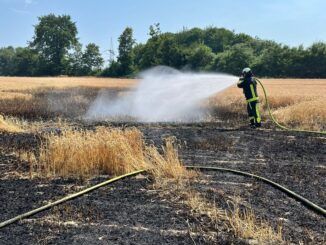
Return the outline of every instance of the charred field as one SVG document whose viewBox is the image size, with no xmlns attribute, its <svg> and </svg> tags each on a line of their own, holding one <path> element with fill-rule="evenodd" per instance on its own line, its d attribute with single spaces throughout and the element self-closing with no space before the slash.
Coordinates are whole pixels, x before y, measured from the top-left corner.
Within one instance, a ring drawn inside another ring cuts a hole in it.
<svg viewBox="0 0 326 245">
<path fill-rule="evenodd" d="M 114 176 L 100 171 L 87 177 L 65 176 L 47 176 L 33 172 L 33 162 L 40 159 L 40 150 L 44 145 L 46 134 L 61 135 L 64 130 L 93 132 L 99 127 L 103 130 L 117 129 L 123 132 L 130 129 L 139 131 L 146 146 L 151 144 L 162 154 L 166 138 L 173 137 L 180 161 L 185 165 L 222 167 L 245 171 L 270 179 L 288 188 L 324 208 L 326 201 L 326 139 L 324 135 L 282 131 L 275 128 L 268 119 L 263 103 L 263 128 L 254 130 L 247 127 L 244 106 L 240 101 L 242 95 L 232 88 L 229 92 L 233 99 L 230 104 L 213 97 L 208 103 L 216 120 L 197 123 L 145 123 L 100 121 L 96 122 L 80 120 L 105 80 L 97 87 L 89 84 L 87 80 L 68 88 L 35 88 L 27 89 L 2 88 L 3 96 L 0 100 L 0 108 L 8 125 L 1 122 L 0 145 L 0 202 L 2 209 L 0 216 L 1 222 L 106 180 Z M 201 171 L 193 178 L 162 181 L 158 184 L 152 173 L 145 173 L 119 181 L 0 229 L 0 244 L 326 244 L 326 219 L 279 190 L 255 179 L 223 172 Z M 325 126 L 324 106 L 310 108 L 311 114 L 302 120 L 304 104 L 313 102 L 311 98 L 312 90 L 320 92 L 318 99 L 325 103 L 323 90 L 326 82 L 317 80 L 305 98 L 281 94 L 271 99 L 276 118 L 291 126 L 323 130 Z M 108 89 L 114 93 L 124 90 L 113 81 Z M 275 81 L 266 81 L 268 89 L 273 89 Z M 294 85 L 297 81 L 287 80 L 291 89 Z M 295 111 L 291 118 L 286 117 L 288 111 Z M 52 107 L 55 100 L 60 100 L 59 106 Z M 308 118 L 320 115 L 314 122 Z"/>
<path fill-rule="evenodd" d="M 1 244 L 56 244 L 60 243 L 85 244 L 150 244 L 154 243 L 167 244 L 251 244 L 255 239 L 242 239 L 231 232 L 221 224 L 217 226 L 212 224 L 205 215 L 196 215 L 179 200 L 173 192 L 160 196 L 160 190 L 153 189 L 150 175 L 142 175 L 118 182 L 24 220 L 0 230 Z M 146 141 L 160 147 L 164 137 L 173 136 L 178 140 L 180 156 L 185 165 L 218 166 L 246 171 L 269 178 L 287 187 L 323 207 L 326 199 L 325 167 L 326 139 L 317 135 L 277 131 L 273 129 L 253 130 L 242 128 L 223 128 L 219 123 L 179 124 L 143 124 L 95 123 L 98 125 L 114 127 L 136 127 L 142 131 Z M 204 171 L 191 185 L 209 200 L 225 210 L 232 208 L 232 204 L 237 199 L 241 208 L 251 208 L 258 218 L 269 222 L 272 227 L 282 226 L 283 239 L 289 243 L 324 244 L 325 238 L 326 222 L 324 218 L 278 190 L 254 179 L 221 172 Z M 1 136 L 1 202 L 3 209 L 0 220 L 5 220 L 93 184 L 104 180 L 110 176 L 99 176 L 85 180 L 66 178 L 29 178 L 27 163 L 18 159 L 13 153 L 18 148 L 37 148 L 37 138 L 34 134 L 4 133 Z M 90 129 L 96 125 L 76 123 L 75 127 Z"/>
</svg>

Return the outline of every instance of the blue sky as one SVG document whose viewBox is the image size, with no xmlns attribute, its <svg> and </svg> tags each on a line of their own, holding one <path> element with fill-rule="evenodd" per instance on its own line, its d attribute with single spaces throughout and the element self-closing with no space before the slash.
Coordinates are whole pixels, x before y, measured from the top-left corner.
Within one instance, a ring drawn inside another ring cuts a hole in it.
<svg viewBox="0 0 326 245">
<path fill-rule="evenodd" d="M 0 47 L 11 45 L 16 46 L 26 46 L 28 40 L 32 39 L 34 28 L 38 21 L 37 17 L 51 13 L 58 14 L 69 14 L 77 24 L 79 40 L 85 45 L 90 42 L 94 42 L 100 46 L 102 51 L 110 49 L 110 39 L 113 39 L 114 48 L 117 48 L 117 39 L 125 27 L 130 25 L 134 30 L 134 36 L 138 42 L 146 42 L 149 25 L 160 22 L 162 31 L 176 32 L 186 28 L 214 26 L 227 28 L 238 33 L 242 32 L 265 39 L 270 39 L 285 44 L 296 46 L 302 44 L 306 47 L 317 41 L 326 41 L 326 16 L 325 12 L 326 6 L 326 1 L 322 0 L 201 0 L 0 0 Z"/>
</svg>

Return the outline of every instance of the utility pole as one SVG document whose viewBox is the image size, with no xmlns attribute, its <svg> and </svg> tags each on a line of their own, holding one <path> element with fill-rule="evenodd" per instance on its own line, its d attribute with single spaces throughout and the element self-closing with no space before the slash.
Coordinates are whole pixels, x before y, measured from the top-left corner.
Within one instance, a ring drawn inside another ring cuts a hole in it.
<svg viewBox="0 0 326 245">
<path fill-rule="evenodd" d="M 115 58 L 115 54 L 114 50 L 112 36 L 110 39 L 110 49 L 108 50 L 109 52 L 109 64 L 112 64 L 113 63 Z"/>
</svg>

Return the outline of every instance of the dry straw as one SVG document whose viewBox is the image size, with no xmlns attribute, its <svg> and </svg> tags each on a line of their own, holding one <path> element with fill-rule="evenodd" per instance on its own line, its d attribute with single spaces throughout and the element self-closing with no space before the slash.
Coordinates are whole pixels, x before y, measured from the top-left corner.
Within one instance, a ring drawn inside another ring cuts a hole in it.
<svg viewBox="0 0 326 245">
<path fill-rule="evenodd" d="M 0 116 L 0 132 L 4 132 L 15 133 L 24 132 L 24 131 L 20 126 L 18 122 L 14 119 L 8 118 L 4 118 L 1 114 Z"/>
<path fill-rule="evenodd" d="M 60 135 L 48 134 L 44 137 L 45 139 L 42 143 L 40 151 L 39 164 L 37 167 L 37 172 L 53 176 L 87 176 L 101 174 L 113 174 L 118 175 L 142 168 L 146 167 L 146 161 L 144 151 L 144 144 L 141 133 L 136 129 L 118 130 L 120 129 L 107 129 L 99 127 L 94 131 L 73 131 L 71 130 L 65 131 Z"/>
<path fill-rule="evenodd" d="M 230 212 L 226 213 L 226 219 L 230 227 L 229 227 L 236 235 L 245 239 L 252 239 L 258 241 L 257 245 L 258 244 L 284 244 L 284 241 L 282 237 L 282 226 L 278 226 L 276 232 L 266 221 L 260 220 L 257 217 L 254 213 L 252 209 L 248 209 L 248 208 L 241 210 L 239 205 L 239 201 L 236 200 Z"/>
<path fill-rule="evenodd" d="M 48 176 L 71 176 L 86 177 L 94 175 L 103 174 L 118 175 L 141 169 L 148 169 L 158 178 L 164 177 L 176 179 L 184 177 L 191 172 L 186 170 L 179 159 L 176 147 L 173 138 L 167 139 L 161 155 L 155 146 L 147 146 L 144 141 L 142 133 L 137 128 L 122 129 L 98 127 L 93 131 L 78 131 L 68 130 L 63 132 L 59 135 L 53 134 L 46 134 L 40 148 L 40 155 L 37 164 L 33 164 L 33 171 Z"/>
</svg>

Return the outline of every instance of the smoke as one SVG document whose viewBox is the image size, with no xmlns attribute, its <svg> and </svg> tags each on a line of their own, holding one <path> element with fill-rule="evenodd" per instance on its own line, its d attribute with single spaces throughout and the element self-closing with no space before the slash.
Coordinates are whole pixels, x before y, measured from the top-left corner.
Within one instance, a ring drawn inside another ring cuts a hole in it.
<svg viewBox="0 0 326 245">
<path fill-rule="evenodd" d="M 123 120 L 130 119 L 142 122 L 156 122 L 179 121 L 198 121 L 202 116 L 204 111 L 201 105 L 203 100 L 224 89 L 235 83 L 236 77 L 230 75 L 222 74 L 185 73 L 168 67 L 160 66 L 140 73 L 140 83 L 133 91 L 127 92 L 113 96 L 106 91 L 101 91 L 96 99 L 91 105 L 85 117 L 92 120 L 115 119 Z"/>
</svg>

